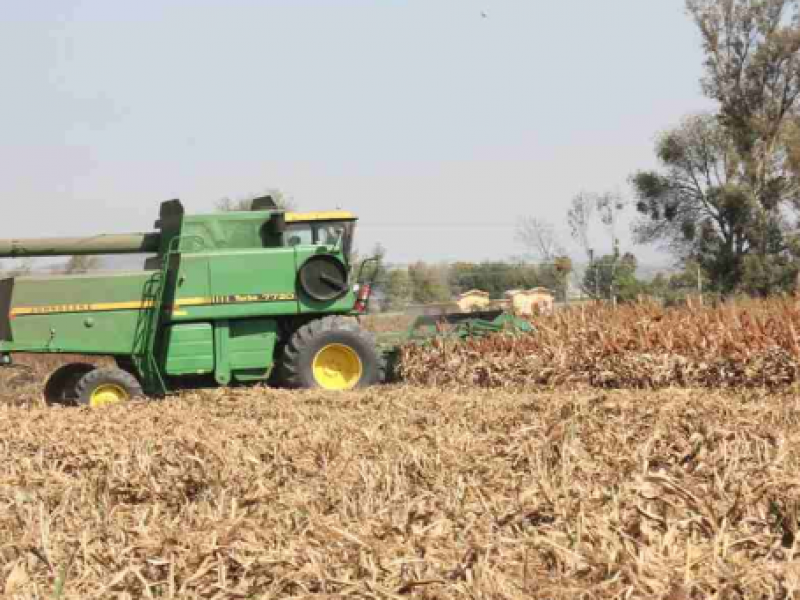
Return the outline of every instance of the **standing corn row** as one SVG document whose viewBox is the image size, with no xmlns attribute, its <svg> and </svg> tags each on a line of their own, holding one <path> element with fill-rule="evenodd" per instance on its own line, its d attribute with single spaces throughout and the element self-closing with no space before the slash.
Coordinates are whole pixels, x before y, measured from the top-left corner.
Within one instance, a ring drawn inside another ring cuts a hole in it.
<svg viewBox="0 0 800 600">
<path fill-rule="evenodd" d="M 401 372 L 407 382 L 425 385 L 460 385 L 493 388 L 511 388 L 562 385 L 587 385 L 609 388 L 643 388 L 677 386 L 722 387 L 781 387 L 795 382 L 800 375 L 800 304 L 795 300 L 781 299 L 722 305 L 718 307 L 696 306 L 667 309 L 654 304 L 627 305 L 616 308 L 604 305 L 582 306 L 537 319 L 537 333 L 521 337 L 500 335 L 459 344 L 438 340 L 426 347 L 403 348 Z"/>
</svg>

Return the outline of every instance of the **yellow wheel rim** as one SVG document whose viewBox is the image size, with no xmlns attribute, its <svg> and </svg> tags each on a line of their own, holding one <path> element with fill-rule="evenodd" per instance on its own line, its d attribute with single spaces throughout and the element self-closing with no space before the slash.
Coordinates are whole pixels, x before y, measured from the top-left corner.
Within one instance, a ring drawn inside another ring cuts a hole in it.
<svg viewBox="0 0 800 600">
<path fill-rule="evenodd" d="M 313 361 L 313 376 L 318 385 L 322 388 L 330 390 L 344 390 L 353 389 L 361 379 L 363 372 L 363 367 L 360 357 L 352 348 L 341 344 L 332 344 L 323 348 L 318 352 Z"/>
<path fill-rule="evenodd" d="M 120 386 L 115 384 L 102 384 L 93 391 L 90 398 L 90 406 L 96 407 L 121 403 L 126 401 L 130 398 L 128 392 Z"/>
</svg>

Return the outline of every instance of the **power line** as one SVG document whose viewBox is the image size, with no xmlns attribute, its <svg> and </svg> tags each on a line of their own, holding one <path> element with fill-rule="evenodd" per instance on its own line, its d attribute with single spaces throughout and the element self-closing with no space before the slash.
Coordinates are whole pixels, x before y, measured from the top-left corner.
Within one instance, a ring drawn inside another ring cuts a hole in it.
<svg viewBox="0 0 800 600">
<path fill-rule="evenodd" d="M 416 223 L 369 223 L 359 222 L 358 229 L 408 229 L 412 228 L 416 229 L 423 228 L 448 229 L 461 228 L 479 229 L 498 228 L 506 229 L 511 228 L 516 228 L 516 224 L 496 223 L 454 223 L 450 222 L 446 223 L 422 222 Z"/>
</svg>

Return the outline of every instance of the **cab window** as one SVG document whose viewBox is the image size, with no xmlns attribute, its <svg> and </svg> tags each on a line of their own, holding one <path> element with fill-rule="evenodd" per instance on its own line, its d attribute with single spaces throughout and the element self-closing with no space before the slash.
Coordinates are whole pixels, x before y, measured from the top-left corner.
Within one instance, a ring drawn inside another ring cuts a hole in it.
<svg viewBox="0 0 800 600">
<path fill-rule="evenodd" d="M 315 244 L 314 232 L 311 223 L 302 223 L 300 224 L 287 225 L 284 235 L 287 246 L 308 245 Z"/>
<path fill-rule="evenodd" d="M 332 246 L 338 242 L 342 244 L 342 249 L 346 260 L 350 259 L 355 223 L 346 221 L 338 221 L 334 222 L 310 222 L 287 224 L 284 236 L 286 245 L 290 247 L 298 245 L 325 245 Z"/>
</svg>

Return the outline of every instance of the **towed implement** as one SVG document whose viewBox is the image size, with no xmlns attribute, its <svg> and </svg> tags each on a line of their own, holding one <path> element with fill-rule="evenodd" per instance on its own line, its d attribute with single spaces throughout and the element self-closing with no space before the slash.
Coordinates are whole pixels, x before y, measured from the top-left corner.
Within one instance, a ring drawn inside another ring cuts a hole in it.
<svg viewBox="0 0 800 600">
<path fill-rule="evenodd" d="M 254 200 L 252 210 L 206 215 L 186 215 L 179 200 L 162 203 L 155 232 L 75 238 L 0 241 L 0 258 L 116 254 L 149 254 L 144 271 L 19 277 L 0 280 L 0 366 L 12 366 L 14 353 L 58 353 L 111 357 L 113 367 L 99 367 L 86 363 L 67 364 L 51 374 L 44 389 L 48 403 L 99 405 L 116 403 L 138 396 L 162 396 L 178 389 L 265 382 L 293 388 L 352 389 L 379 383 L 387 363 L 396 353 L 397 343 L 411 340 L 411 335 L 392 344 L 381 343 L 361 326 L 357 317 L 367 311 L 371 286 L 355 277 L 350 255 L 357 218 L 349 212 L 287 213 L 267 197 Z M 498 329 L 496 322 L 478 318 L 458 323 L 457 329 L 480 334 Z"/>
<path fill-rule="evenodd" d="M 501 310 L 491 310 L 466 313 L 455 313 L 435 315 L 423 315 L 416 318 L 405 332 L 384 333 L 376 337 L 383 361 L 384 377 L 389 380 L 396 380 L 399 376 L 398 370 L 400 359 L 400 348 L 409 345 L 424 346 L 437 339 L 461 341 L 471 338 L 478 338 L 488 335 L 501 333 L 522 334 L 534 332 L 534 327 L 527 320 L 516 317 Z"/>
</svg>

